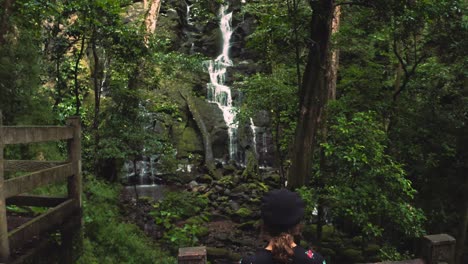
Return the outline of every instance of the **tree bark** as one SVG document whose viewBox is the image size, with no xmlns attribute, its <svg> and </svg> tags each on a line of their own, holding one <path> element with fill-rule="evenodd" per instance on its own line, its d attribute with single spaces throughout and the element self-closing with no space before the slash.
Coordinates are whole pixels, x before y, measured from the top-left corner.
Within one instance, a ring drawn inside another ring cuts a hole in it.
<svg viewBox="0 0 468 264">
<path fill-rule="evenodd" d="M 94 112 L 93 123 L 92 127 L 94 136 L 94 165 L 95 175 L 99 175 L 98 152 L 100 139 L 99 130 L 99 125 L 100 121 L 99 118 L 100 114 L 100 110 L 101 88 L 99 79 L 100 73 L 99 75 L 100 67 L 100 61 L 99 56 L 97 50 L 96 35 L 96 31 L 94 28 L 91 40 L 91 47 L 93 56 L 94 64 L 94 68 L 92 74 L 93 78 L 94 94 Z"/>
<path fill-rule="evenodd" d="M 325 214 L 324 205 L 326 202 L 323 198 L 323 191 L 326 185 L 326 181 L 329 175 L 327 175 L 327 159 L 322 148 L 320 154 L 320 166 L 322 174 L 318 181 L 319 195 L 317 206 L 317 216 L 318 220 L 317 225 L 317 243 L 321 243 L 322 233 L 322 228 L 325 223 L 325 219 L 324 218 Z M 327 72 L 328 90 L 327 97 L 327 101 L 336 99 L 336 91 L 337 77 L 339 65 L 339 50 L 335 48 L 332 48 L 329 53 Z M 341 6 L 335 6 L 333 13 L 333 19 L 331 25 L 331 33 L 332 35 L 338 32 L 340 26 Z M 327 141 L 328 132 L 327 127 L 325 122 L 326 118 L 326 112 L 321 118 L 320 124 L 321 130 L 322 141 L 325 142 Z"/>
<path fill-rule="evenodd" d="M 75 115 L 80 116 L 80 113 L 81 101 L 79 97 L 80 92 L 78 78 L 79 64 L 83 56 L 85 43 L 86 35 L 87 34 L 83 33 L 82 38 L 80 50 L 78 54 L 78 56 L 75 63 L 74 74 L 74 89 L 75 97 L 76 111 Z"/>
<path fill-rule="evenodd" d="M 313 11 L 311 26 L 311 40 L 307 62 L 301 89 L 299 93 L 300 102 L 299 107 L 299 115 L 295 135 L 295 139 L 292 154 L 292 161 L 288 177 L 288 186 L 293 189 L 301 186 L 307 183 L 311 177 L 312 169 L 312 162 L 313 154 L 316 142 L 316 133 L 319 127 L 319 122 L 328 98 L 329 89 L 327 77 L 328 56 L 328 51 L 330 43 L 331 29 L 331 23 L 333 16 L 334 4 L 334 0 L 310 1 Z"/>
<path fill-rule="evenodd" d="M 159 16 L 159 12 L 161 5 L 161 0 L 152 0 L 151 3 L 150 7 L 145 19 L 146 33 L 144 39 L 145 46 L 146 45 L 148 45 L 149 40 L 150 36 L 154 33 L 156 28 L 158 16 Z"/>
<path fill-rule="evenodd" d="M 15 0 L 4 0 L 3 7 L 3 12 L 0 23 L 0 46 L 4 44 L 5 44 L 6 38 L 5 40 L 5 36 L 8 32 L 10 27 L 9 18 L 11 14 L 12 10 L 12 7 L 15 2 Z"/>
</svg>

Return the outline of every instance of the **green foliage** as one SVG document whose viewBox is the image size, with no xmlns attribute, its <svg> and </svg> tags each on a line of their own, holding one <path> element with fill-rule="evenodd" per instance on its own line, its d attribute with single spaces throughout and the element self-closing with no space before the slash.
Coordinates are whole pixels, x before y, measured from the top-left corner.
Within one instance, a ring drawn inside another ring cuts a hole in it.
<svg viewBox="0 0 468 264">
<path fill-rule="evenodd" d="M 383 261 L 401 261 L 411 259 L 415 257 L 408 253 L 409 252 L 400 253 L 396 248 L 389 245 L 385 245 L 385 246 L 379 249 L 379 258 Z"/>
<path fill-rule="evenodd" d="M 164 234 L 162 241 L 172 252 L 176 252 L 179 247 L 190 246 L 194 246 L 197 244 L 199 237 L 206 234 L 207 229 L 201 225 L 208 220 L 208 216 L 201 214 L 208 205 L 208 199 L 195 193 L 183 191 L 181 192 L 167 192 L 164 197 L 164 199 L 154 205 L 154 210 L 150 213 L 154 218 L 156 223 L 164 229 Z M 179 221 L 190 218 L 192 219 L 186 222 L 181 224 L 180 226 Z M 202 216 L 195 218 L 191 218 L 191 217 L 201 215 Z"/>
<path fill-rule="evenodd" d="M 305 214 L 304 220 L 309 223 L 311 223 L 313 219 L 312 218 L 313 215 L 316 208 L 318 196 L 314 189 L 309 187 L 303 186 L 302 187 L 295 190 L 301 197 L 305 203 L 306 207 L 305 206 L 304 216 Z"/>
<path fill-rule="evenodd" d="M 296 125 L 296 117 L 298 103 L 297 92 L 294 69 L 282 64 L 274 68 L 271 74 L 258 73 L 249 77 L 244 77 L 243 81 L 238 84 L 245 96 L 244 104 L 238 117 L 242 120 L 246 120 L 250 117 L 255 117 L 254 113 L 264 110 L 270 114 L 272 122 L 272 131 L 276 149 L 281 158 L 284 162 L 282 166 L 286 165 L 286 156 L 293 138 Z"/>
<path fill-rule="evenodd" d="M 254 16 L 257 20 L 258 25 L 255 31 L 247 38 L 249 47 L 253 49 L 260 55 L 263 60 L 262 62 L 267 65 L 273 65 L 277 63 L 286 63 L 294 67 L 295 61 L 294 53 L 297 46 L 301 54 L 305 47 L 305 43 L 308 36 L 308 28 L 300 25 L 306 24 L 311 13 L 310 6 L 303 1 L 296 1 L 298 4 L 298 8 L 294 9 L 292 1 L 281 1 L 275 0 L 273 1 L 248 1 L 243 8 L 242 12 L 247 15 Z M 294 33 L 297 32 L 297 39 Z"/>
<path fill-rule="evenodd" d="M 77 262 L 79 263 L 175 263 L 174 259 L 168 256 L 163 252 L 147 237 L 143 233 L 137 226 L 124 222 L 119 213 L 118 198 L 120 187 L 116 185 L 111 185 L 89 176 L 86 181 L 83 216 L 84 220 L 84 230 L 85 234 L 83 254 Z"/>
<path fill-rule="evenodd" d="M 375 121 L 375 113 L 369 112 L 360 112 L 347 116 L 342 113 L 336 112 L 330 124 L 327 142 L 321 144 L 328 163 L 327 167 L 320 168 L 320 173 L 329 170 L 333 170 L 333 174 L 328 174 L 326 189 L 329 200 L 332 204 L 332 212 L 335 217 L 347 219 L 359 227 L 364 234 L 369 237 L 381 237 L 388 231 L 397 232 L 406 237 L 418 237 L 424 233 L 422 226 L 425 218 L 421 210 L 410 204 L 416 192 L 411 185 L 410 181 L 405 178 L 405 173 L 401 165 L 394 161 L 386 152 L 386 136 L 381 125 Z"/>
</svg>

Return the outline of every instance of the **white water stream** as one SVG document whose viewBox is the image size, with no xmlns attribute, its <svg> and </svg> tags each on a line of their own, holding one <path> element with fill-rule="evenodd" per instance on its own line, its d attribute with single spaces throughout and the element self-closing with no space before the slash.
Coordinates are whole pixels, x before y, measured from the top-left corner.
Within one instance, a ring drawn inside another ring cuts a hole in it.
<svg viewBox="0 0 468 264">
<path fill-rule="evenodd" d="M 224 121 L 228 127 L 229 143 L 229 154 L 231 160 L 237 160 L 237 132 L 238 126 L 237 122 L 234 122 L 235 118 L 235 111 L 236 109 L 233 104 L 230 87 L 225 85 L 225 80 L 227 68 L 233 65 L 233 64 L 229 56 L 230 40 L 233 32 L 231 24 L 232 16 L 232 12 L 228 12 L 228 5 L 222 5 L 219 12 L 220 20 L 220 28 L 223 39 L 222 53 L 214 60 L 207 61 L 207 66 L 210 77 L 210 83 L 207 84 L 208 92 L 207 98 L 209 102 L 216 103 L 223 113 Z"/>
</svg>

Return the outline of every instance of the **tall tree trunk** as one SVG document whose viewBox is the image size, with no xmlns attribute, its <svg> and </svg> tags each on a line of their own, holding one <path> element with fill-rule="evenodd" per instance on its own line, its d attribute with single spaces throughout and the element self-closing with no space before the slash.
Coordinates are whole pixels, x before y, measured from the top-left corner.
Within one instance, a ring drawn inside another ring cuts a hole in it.
<svg viewBox="0 0 468 264">
<path fill-rule="evenodd" d="M 97 50 L 96 36 L 96 32 L 94 28 L 91 40 L 91 46 L 93 57 L 94 63 L 94 67 L 92 75 L 93 76 L 94 96 L 94 114 L 93 123 L 92 127 L 94 136 L 94 166 L 95 174 L 98 175 L 99 164 L 98 163 L 98 151 L 99 147 L 98 147 L 100 139 L 99 132 L 99 127 L 100 119 L 99 121 L 100 111 L 101 88 L 100 81 L 100 59 Z"/>
<path fill-rule="evenodd" d="M 292 152 L 292 161 L 288 177 L 288 185 L 293 189 L 301 186 L 307 183 L 311 177 L 312 169 L 312 161 L 314 149 L 316 142 L 316 133 L 319 127 L 320 118 L 327 101 L 329 87 L 327 78 L 328 54 L 331 32 L 331 23 L 333 16 L 334 4 L 334 0 L 310 1 L 313 11 L 311 26 L 311 40 L 307 62 L 302 84 L 299 94 L 300 101 L 299 108 L 299 115 L 295 135 L 295 139 Z"/>
<path fill-rule="evenodd" d="M 158 16 L 159 16 L 159 12 L 161 5 L 161 0 L 152 0 L 150 6 L 150 7 L 145 19 L 146 33 L 144 38 L 144 42 L 147 46 L 149 41 L 150 36 L 154 33 L 156 28 Z"/>
<path fill-rule="evenodd" d="M 326 181 L 329 175 L 327 175 L 328 170 L 326 169 L 327 165 L 327 159 L 322 148 L 320 154 L 320 166 L 322 174 L 318 181 L 319 193 L 320 193 L 317 205 L 318 220 L 317 225 L 317 243 L 321 243 L 322 233 L 322 228 L 325 223 L 324 215 L 324 206 L 323 191 L 326 185 Z M 337 77 L 339 65 L 339 50 L 335 48 L 332 48 L 329 53 L 329 67 L 327 67 L 328 93 L 327 100 L 336 100 L 336 91 Z M 338 32 L 340 24 L 341 6 L 335 6 L 334 13 L 331 28 L 332 35 Z M 327 127 L 325 122 L 326 118 L 326 112 L 321 118 L 321 131 L 322 141 L 326 142 L 328 134 Z"/>
<path fill-rule="evenodd" d="M 9 18 L 10 16 L 12 11 L 12 7 L 15 2 L 15 0 L 4 0 L 3 5 L 3 13 L 0 22 L 0 46 L 4 44 L 5 44 L 6 38 L 5 40 L 5 36 L 8 32 L 10 28 L 11 23 L 10 25 Z"/>
<path fill-rule="evenodd" d="M 75 114 L 79 116 L 80 114 L 80 110 L 81 102 L 79 97 L 80 93 L 80 88 L 78 80 L 78 76 L 79 64 L 83 56 L 85 43 L 86 35 L 86 33 L 83 33 L 82 38 L 80 49 L 78 56 L 75 63 L 74 72 L 74 90 L 75 96 L 76 112 Z"/>
<path fill-rule="evenodd" d="M 290 0 L 287 1 L 289 15 L 292 19 L 293 27 L 294 40 L 295 52 L 295 56 L 297 81 L 297 85 L 300 90 L 301 81 L 300 62 L 300 53 L 299 49 L 300 45 L 299 46 L 298 27 L 299 27 L 297 21 L 298 4 L 297 0 L 288 1 Z"/>
</svg>

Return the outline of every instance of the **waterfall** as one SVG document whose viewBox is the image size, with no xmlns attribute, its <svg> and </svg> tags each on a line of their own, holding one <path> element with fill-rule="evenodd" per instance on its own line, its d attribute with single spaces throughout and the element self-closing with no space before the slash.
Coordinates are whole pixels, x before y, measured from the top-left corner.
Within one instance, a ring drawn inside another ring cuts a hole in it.
<svg viewBox="0 0 468 264">
<path fill-rule="evenodd" d="M 191 18 L 190 10 L 193 5 L 194 4 L 189 4 L 189 2 L 185 1 L 186 5 L 186 20 L 188 25 L 193 25 L 193 21 L 192 23 Z"/>
<path fill-rule="evenodd" d="M 235 108 L 233 104 L 230 87 L 225 85 L 225 79 L 227 67 L 234 65 L 229 57 L 230 40 L 233 32 L 231 26 L 232 12 L 227 13 L 228 5 L 222 5 L 219 12 L 220 18 L 220 28 L 223 39 L 222 53 L 214 60 L 208 61 L 207 66 L 210 77 L 210 82 L 207 86 L 208 90 L 207 98 L 209 102 L 216 103 L 222 112 L 225 122 L 228 127 L 229 145 L 229 154 L 231 160 L 237 160 L 237 133 L 238 125 L 234 122 L 235 118 Z"/>
<path fill-rule="evenodd" d="M 252 135 L 253 148 L 254 152 L 258 158 L 257 145 L 257 141 L 256 126 L 255 126 L 252 118 L 250 118 L 250 127 L 252 131 L 253 137 Z"/>
</svg>

